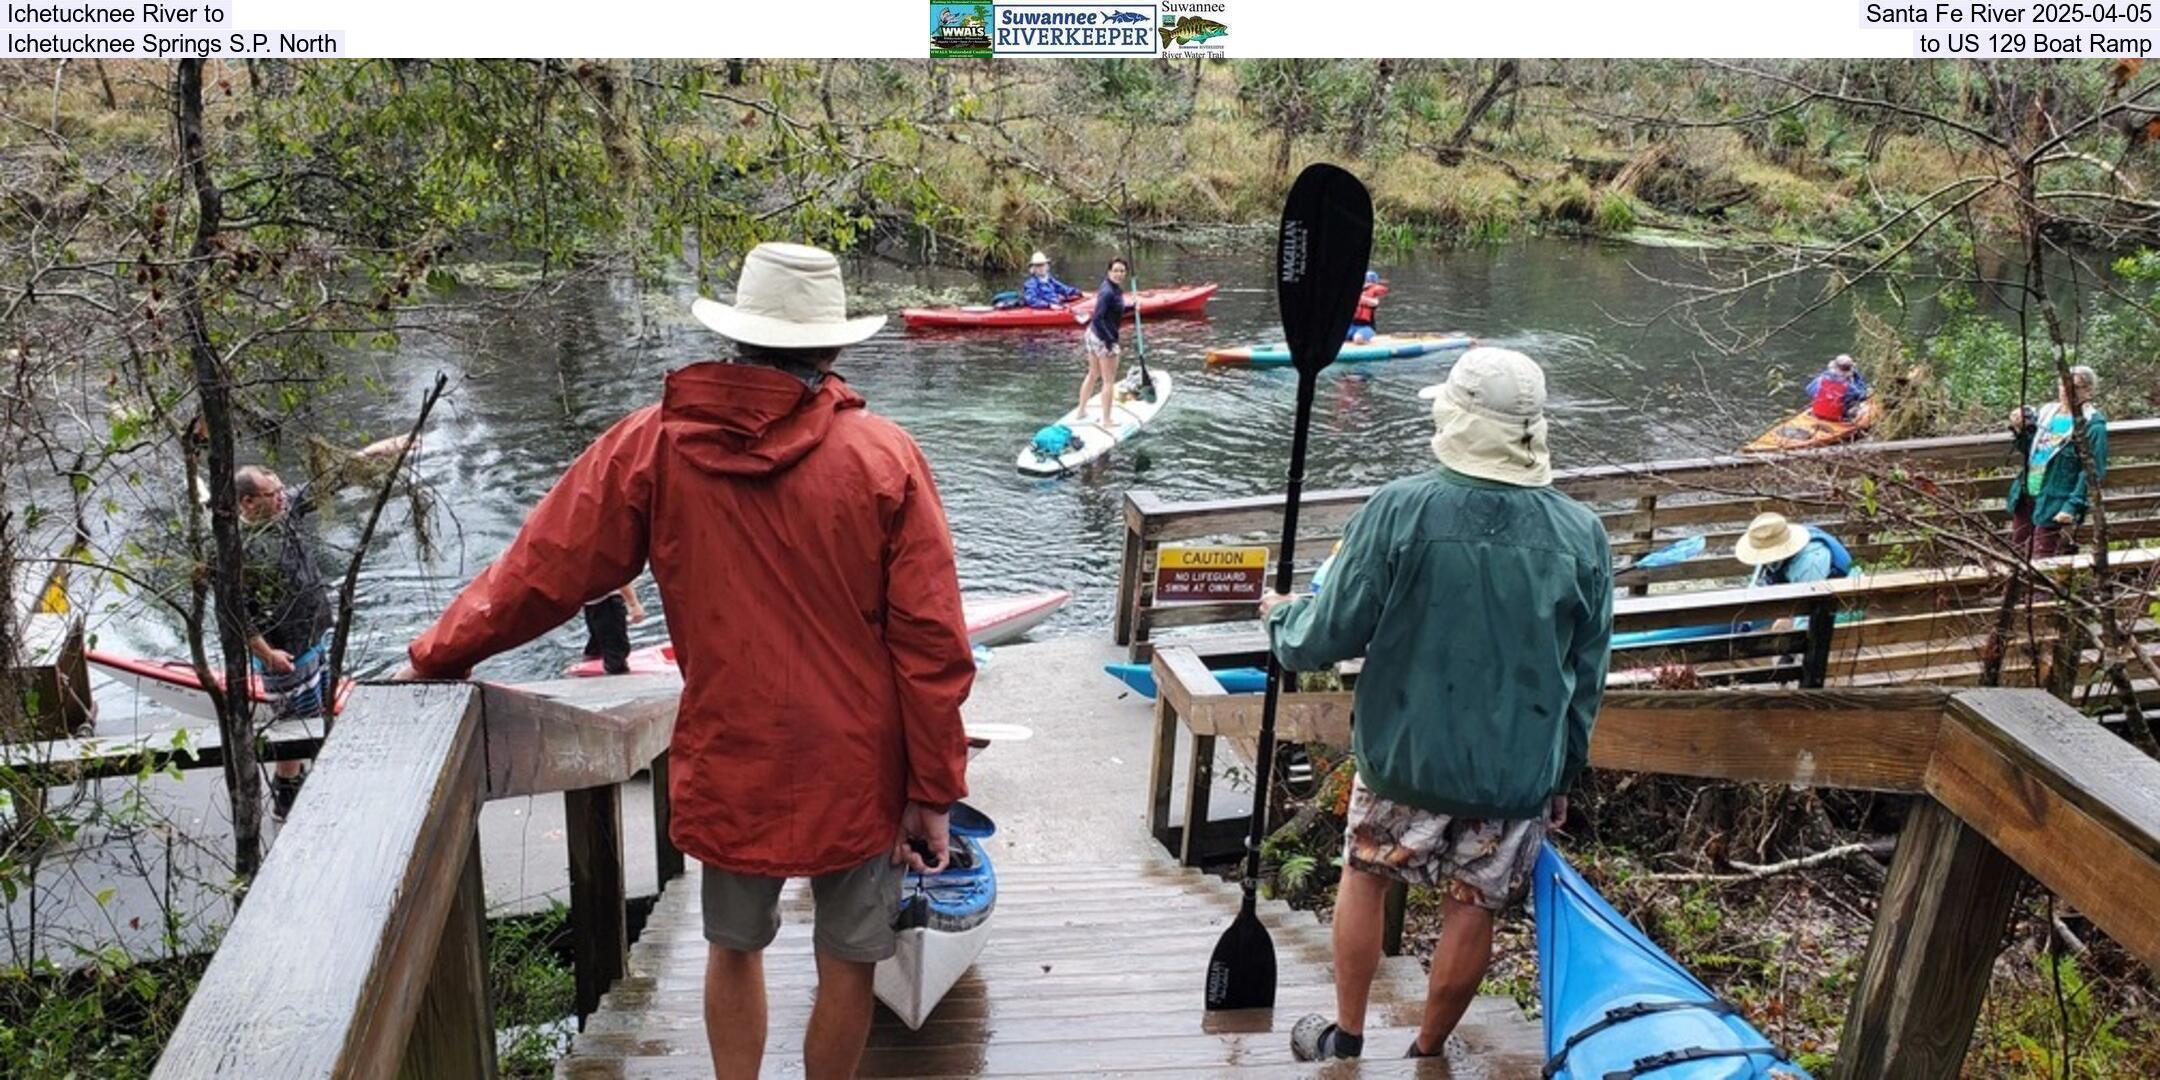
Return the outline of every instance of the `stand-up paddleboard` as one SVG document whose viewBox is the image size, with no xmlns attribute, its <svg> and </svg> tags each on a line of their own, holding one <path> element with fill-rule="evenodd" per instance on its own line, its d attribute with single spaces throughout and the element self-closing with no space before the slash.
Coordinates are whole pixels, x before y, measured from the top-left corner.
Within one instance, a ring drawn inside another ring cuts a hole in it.
<svg viewBox="0 0 2160 1080">
<path fill-rule="evenodd" d="M 1172 379 L 1168 372 L 1152 371 L 1151 376 L 1156 393 L 1152 401 L 1122 378 L 1112 413 L 1114 424 L 1106 428 L 1101 422 L 1099 399 L 1091 398 L 1084 413 L 1076 409 L 1054 422 L 1069 429 L 1072 438 L 1064 452 L 1053 455 L 1031 443 L 1020 451 L 1016 461 L 1017 470 L 1025 475 L 1044 477 L 1061 476 L 1102 457 L 1138 432 L 1161 411 L 1171 397 Z"/>
<path fill-rule="evenodd" d="M 1016 640 L 1044 622 L 1069 602 L 1072 593 L 1061 589 L 1018 595 L 964 599 L 963 608 L 971 646 L 994 646 Z M 629 669 L 625 674 L 655 674 L 676 672 L 677 664 L 673 644 L 665 643 L 632 651 L 627 658 Z M 565 669 L 565 674 L 575 677 L 594 677 L 606 674 L 599 659 L 589 659 L 574 663 Z"/>
<path fill-rule="evenodd" d="M 936 874 L 907 873 L 894 921 L 897 932 L 897 953 L 874 968 L 874 994 L 911 1029 L 919 1029 L 985 946 L 996 901 L 996 874 L 981 840 L 995 833 L 995 825 L 987 816 L 962 802 L 951 806 L 948 867 Z"/>
<path fill-rule="evenodd" d="M 1336 362 L 1354 363 L 1373 362 L 1416 357 L 1435 352 L 1469 348 L 1477 344 L 1475 339 L 1458 331 L 1446 334 L 1378 335 L 1366 342 L 1346 342 L 1337 354 Z M 1286 343 L 1212 349 L 1206 356 L 1206 363 L 1215 366 L 1288 367 L 1293 363 Z"/>
<path fill-rule="evenodd" d="M 1548 844 L 1541 849 L 1533 873 L 1534 909 L 1547 1062 L 1542 1074 L 1553 1080 L 1604 1080 L 1643 1077 L 1647 1080 L 1805 1080 L 1809 1077 L 1742 1017 L 1620 915 Z"/>
</svg>

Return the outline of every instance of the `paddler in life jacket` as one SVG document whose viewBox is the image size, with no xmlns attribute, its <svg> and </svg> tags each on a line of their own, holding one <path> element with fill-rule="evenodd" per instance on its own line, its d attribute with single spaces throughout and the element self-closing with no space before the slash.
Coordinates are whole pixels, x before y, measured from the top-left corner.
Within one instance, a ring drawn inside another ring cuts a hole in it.
<svg viewBox="0 0 2160 1080">
<path fill-rule="evenodd" d="M 1819 419 L 1842 422 L 1850 419 L 1856 407 L 1869 396 L 1868 387 L 1858 371 L 1852 357 L 1840 354 L 1806 386 L 1806 391 L 1810 398 L 1810 412 Z"/>
<path fill-rule="evenodd" d="M 1044 309 L 1062 306 L 1080 298 L 1082 291 L 1055 278 L 1051 272 L 1048 258 L 1042 251 L 1033 252 L 1030 260 L 1029 275 L 1024 282 L 1021 294 L 1023 305 L 1032 308 Z"/>
<path fill-rule="evenodd" d="M 1388 286 L 1382 283 L 1378 271 L 1369 269 L 1365 276 L 1365 282 L 1358 301 L 1358 306 L 1349 331 L 1348 340 L 1361 344 L 1371 341 L 1376 334 L 1376 312 L 1379 302 L 1389 291 Z"/>
<path fill-rule="evenodd" d="M 1851 576 L 1855 563 L 1849 551 L 1833 535 L 1813 526 L 1794 526 L 1781 514 L 1765 513 L 1756 517 L 1736 544 L 1734 553 L 1739 562 L 1754 568 L 1750 585 L 1776 585 L 1818 581 Z"/>
</svg>

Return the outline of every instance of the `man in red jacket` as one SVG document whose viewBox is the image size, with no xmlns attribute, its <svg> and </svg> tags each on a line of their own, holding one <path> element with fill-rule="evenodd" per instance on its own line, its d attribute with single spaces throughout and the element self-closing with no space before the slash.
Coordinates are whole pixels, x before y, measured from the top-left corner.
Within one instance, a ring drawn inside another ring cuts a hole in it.
<svg viewBox="0 0 2160 1080">
<path fill-rule="evenodd" d="M 938 870 L 947 858 L 947 808 L 965 792 L 966 743 L 959 710 L 975 677 L 948 529 L 926 459 L 904 430 L 873 413 L 830 367 L 842 348 L 875 334 L 883 317 L 848 319 L 838 263 L 829 252 L 799 245 L 761 244 L 747 255 L 732 307 L 699 298 L 693 313 L 736 345 L 734 361 L 696 363 L 668 375 L 662 402 L 627 416 L 583 453 L 533 512 L 512 544 L 409 649 L 411 677 L 451 678 L 562 623 L 587 600 L 631 581 L 650 561 L 685 682 L 671 745 L 672 840 L 700 863 L 708 951 L 705 1016 L 717 1076 L 756 1076 L 767 1030 L 761 953 L 777 932 L 779 891 L 788 877 L 812 879 L 819 988 L 804 1047 L 808 1077 L 851 1076 L 872 1020 L 874 964 L 895 952 L 892 922 L 906 866 Z"/>
</svg>

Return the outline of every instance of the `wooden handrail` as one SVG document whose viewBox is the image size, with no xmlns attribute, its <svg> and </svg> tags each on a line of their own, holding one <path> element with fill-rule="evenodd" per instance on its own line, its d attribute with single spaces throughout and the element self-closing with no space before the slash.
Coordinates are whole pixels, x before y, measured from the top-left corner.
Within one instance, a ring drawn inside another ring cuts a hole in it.
<svg viewBox="0 0 2160 1080">
<path fill-rule="evenodd" d="M 2150 967 L 2160 965 L 2160 765 L 2042 690 L 1952 690 L 1924 688 L 1868 690 L 1609 692 L 1593 731 L 1589 761 L 1595 767 L 1726 780 L 1918 794 L 1897 846 L 1840 1043 L 1840 1075 L 1948 1080 L 1958 1075 L 2022 873 L 2030 873 Z M 1204 782 L 1215 739 L 1257 737 L 1262 694 L 1228 694 L 1191 649 L 1170 644 L 1154 653 L 1159 711 L 1147 812 L 1152 831 L 1190 862 L 1207 823 Z M 1280 739 L 1350 743 L 1353 693 L 1285 693 L 1276 723 Z M 1179 724 L 1193 734 L 1194 761 L 1184 826 L 1170 824 L 1170 786 Z"/>
<path fill-rule="evenodd" d="M 1932 553 L 1923 536 L 1895 534 L 1899 526 L 1858 510 L 1850 482 L 1836 480 L 1840 467 L 1894 463 L 1909 470 L 1960 472 L 1934 480 L 1939 495 L 2000 525 L 2008 517 L 2000 502 L 2008 481 L 2012 443 L 2007 433 L 1865 444 L 1777 455 L 1739 455 L 1563 470 L 1555 474 L 1554 487 L 1605 509 L 1600 512 L 1618 557 L 1643 553 L 1683 532 L 1705 535 L 1719 551 L 1658 568 L 1618 567 L 1615 582 L 1634 595 L 1644 595 L 1653 583 L 1712 585 L 1744 574 L 1722 549 L 1756 513 L 1773 509 L 1838 532 L 1864 563 L 1898 553 L 1955 566 L 1969 557 L 1955 550 Z M 1115 638 L 1144 660 L 1155 630 L 1246 621 L 1251 608 L 1239 605 L 1191 604 L 1155 606 L 1149 573 L 1159 546 L 1172 542 L 1269 534 L 1280 523 L 1281 494 L 1172 504 L 1150 491 L 1127 493 L 1124 551 L 1120 566 Z M 2120 422 L 2110 426 L 2111 467 L 2105 498 L 2117 539 L 2160 537 L 2160 462 L 2130 460 L 2160 455 L 2160 419 Z M 1322 542 L 1339 531 L 1375 488 L 1306 491 L 1302 503 L 1300 538 Z M 1301 584 L 1327 548 L 1316 541 L 1296 573 Z M 1796 465 L 1824 470 L 1820 477 L 1792 473 Z"/>
<path fill-rule="evenodd" d="M 335 738 L 327 741 L 303 800 L 282 831 L 164 1050 L 155 1077 L 382 1077 L 399 1071 L 468 858 L 477 858 L 475 834 L 482 790 L 481 696 L 466 683 L 360 687 L 350 696 Z"/>
<path fill-rule="evenodd" d="M 621 972 L 625 955 L 619 786 L 648 764 L 661 774 L 674 719 L 674 698 L 634 678 L 540 685 L 539 691 L 465 682 L 362 685 L 350 695 L 334 736 L 324 741 L 307 786 L 158 1062 L 156 1077 L 376 1077 L 402 1072 L 462 1077 L 492 1075 L 495 1067 L 484 953 L 485 923 L 477 832 L 480 804 L 491 798 L 561 791 L 570 810 L 574 945 L 581 1006 Z M 75 754 L 74 765 L 87 772 L 173 750 L 142 745 Z M 657 822 L 666 874 L 665 820 Z M 613 706 L 606 715 L 584 706 Z"/>
</svg>

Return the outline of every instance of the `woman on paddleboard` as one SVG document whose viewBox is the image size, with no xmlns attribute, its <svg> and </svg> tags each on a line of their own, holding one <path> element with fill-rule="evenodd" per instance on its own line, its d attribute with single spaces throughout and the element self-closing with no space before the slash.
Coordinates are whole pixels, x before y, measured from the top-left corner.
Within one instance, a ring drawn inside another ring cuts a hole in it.
<svg viewBox="0 0 2160 1080">
<path fill-rule="evenodd" d="M 1124 287 L 1129 271 L 1127 259 L 1115 257 L 1109 261 L 1104 279 L 1096 292 L 1091 316 L 1086 317 L 1082 351 L 1086 369 L 1075 414 L 1077 419 L 1085 421 L 1090 394 L 1097 380 L 1102 381 L 1100 423 L 1106 430 L 1114 427 L 1113 414 L 1120 326 L 1125 306 Z"/>
</svg>

